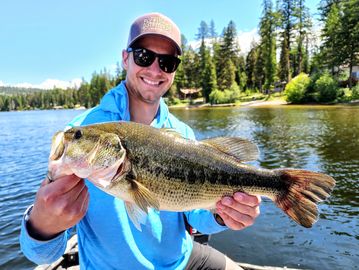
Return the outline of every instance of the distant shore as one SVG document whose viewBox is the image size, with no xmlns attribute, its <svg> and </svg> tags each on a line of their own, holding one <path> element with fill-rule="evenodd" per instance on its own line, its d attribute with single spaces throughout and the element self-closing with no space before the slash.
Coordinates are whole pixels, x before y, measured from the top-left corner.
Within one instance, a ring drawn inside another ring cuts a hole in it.
<svg viewBox="0 0 359 270">
<path fill-rule="evenodd" d="M 285 100 L 279 99 L 275 99 L 277 100 L 257 100 L 245 102 L 236 103 L 216 104 L 204 103 L 206 104 L 191 104 L 193 105 L 187 104 L 183 104 L 168 106 L 171 108 L 192 108 L 213 107 L 253 107 L 266 106 L 270 106 L 287 105 L 288 104 Z"/>
<path fill-rule="evenodd" d="M 347 106 L 347 105 L 351 106 L 355 106 L 359 105 L 359 100 L 355 100 L 347 103 L 333 103 L 329 104 L 315 103 L 293 104 L 287 102 L 283 99 L 275 99 L 273 100 L 258 100 L 242 102 L 238 103 L 216 104 L 204 103 L 206 104 L 192 104 L 194 105 L 187 104 L 183 104 L 168 106 L 172 109 L 181 108 L 188 108 L 186 109 L 195 108 L 205 108 L 212 107 L 210 108 L 221 107 L 261 107 L 280 106 L 284 105 L 301 106 Z"/>
</svg>

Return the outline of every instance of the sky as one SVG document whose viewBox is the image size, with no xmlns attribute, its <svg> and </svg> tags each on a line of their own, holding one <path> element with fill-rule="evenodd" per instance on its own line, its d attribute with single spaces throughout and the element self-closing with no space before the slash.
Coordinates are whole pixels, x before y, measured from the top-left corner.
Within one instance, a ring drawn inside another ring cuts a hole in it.
<svg viewBox="0 0 359 270">
<path fill-rule="evenodd" d="M 194 40 L 201 21 L 205 21 L 209 25 L 212 19 L 214 22 L 217 33 L 221 33 L 231 19 L 235 22 L 238 33 L 243 35 L 243 39 L 249 39 L 251 33 L 255 33 L 258 26 L 262 11 L 262 0 L 142 0 L 138 1 L 104 0 L 99 1 L 91 0 L 63 0 L 59 1 L 37 0 L 30 1 L 24 0 L 0 0 L 0 86 L 4 85 L 36 87 L 52 86 L 65 87 L 74 83 L 78 83 L 83 78 L 89 82 L 93 73 L 104 69 L 113 70 L 117 62 L 121 63 L 121 52 L 126 46 L 130 25 L 137 17 L 149 12 L 160 12 L 171 18 L 177 24 L 188 41 Z M 320 0 L 306 0 L 306 6 L 310 8 L 311 12 L 315 13 Z"/>
</svg>

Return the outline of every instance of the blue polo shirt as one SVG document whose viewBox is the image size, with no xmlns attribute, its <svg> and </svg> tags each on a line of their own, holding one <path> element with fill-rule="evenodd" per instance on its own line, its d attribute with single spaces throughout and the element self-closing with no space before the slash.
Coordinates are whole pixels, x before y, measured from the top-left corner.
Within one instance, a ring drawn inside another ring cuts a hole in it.
<svg viewBox="0 0 359 270">
<path fill-rule="evenodd" d="M 99 189 L 90 182 L 86 181 L 90 195 L 89 207 L 85 216 L 76 226 L 78 237 L 79 256 L 81 269 L 184 269 L 188 261 L 193 247 L 192 240 L 185 228 L 183 212 L 155 211 L 150 210 L 145 224 L 141 225 L 142 231 L 137 230 L 128 217 L 123 200 L 111 196 Z M 128 94 L 124 81 L 116 87 L 110 90 L 102 99 L 99 105 L 85 112 L 77 117 L 70 123 L 68 127 L 111 121 L 130 121 Z M 26 257 L 37 264 L 45 264 L 53 262 L 63 254 L 70 234 L 69 230 L 48 241 L 40 241 L 33 238 L 27 232 L 24 219 L 21 228 L 20 240 L 21 248 Z M 159 109 L 151 125 L 157 128 L 165 127 L 174 129 L 185 137 L 191 139 L 195 139 L 192 129 L 172 115 L 161 98 Z M 203 233 L 211 234 L 225 230 L 227 227 L 218 224 L 210 211 L 198 209 L 184 213 L 190 225 Z"/>
</svg>

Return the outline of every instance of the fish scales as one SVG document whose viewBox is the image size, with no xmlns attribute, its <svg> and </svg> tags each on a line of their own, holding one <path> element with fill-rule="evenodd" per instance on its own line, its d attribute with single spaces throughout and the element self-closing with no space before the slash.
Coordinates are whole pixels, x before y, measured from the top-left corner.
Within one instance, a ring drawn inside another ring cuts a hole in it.
<svg viewBox="0 0 359 270">
<path fill-rule="evenodd" d="M 119 130 L 115 124 L 113 132 L 119 134 L 125 148 L 129 150 L 130 160 L 138 174 L 140 182 L 144 183 L 151 191 L 159 196 L 161 205 L 170 210 L 177 210 L 204 206 L 213 205 L 213 202 L 226 195 L 231 195 L 235 192 L 240 191 L 252 193 L 258 193 L 272 197 L 284 187 L 280 185 L 279 178 L 269 170 L 255 170 L 250 167 L 235 161 L 211 148 L 206 147 L 196 142 L 177 137 L 173 140 L 173 135 L 166 133 L 159 133 L 151 134 L 152 128 L 147 129 L 150 134 L 146 134 L 141 126 Z M 179 186 L 174 184 L 180 182 Z M 181 205 L 176 204 L 181 201 Z"/>
</svg>

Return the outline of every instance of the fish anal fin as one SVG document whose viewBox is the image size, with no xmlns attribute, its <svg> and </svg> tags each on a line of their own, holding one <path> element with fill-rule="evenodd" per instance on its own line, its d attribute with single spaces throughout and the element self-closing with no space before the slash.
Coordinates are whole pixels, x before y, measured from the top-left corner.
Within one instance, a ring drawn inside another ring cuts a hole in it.
<svg viewBox="0 0 359 270">
<path fill-rule="evenodd" d="M 201 143 L 216 149 L 221 152 L 226 154 L 236 159 L 241 162 L 257 160 L 259 155 L 259 151 L 257 145 L 250 141 L 242 138 L 234 137 L 218 137 L 202 140 Z"/>
<path fill-rule="evenodd" d="M 140 231 L 142 231 L 141 226 L 141 224 L 145 224 L 147 216 L 147 213 L 146 213 L 135 204 L 134 203 L 126 202 L 125 203 L 125 207 L 128 215 L 130 219 L 136 228 Z"/>
</svg>

